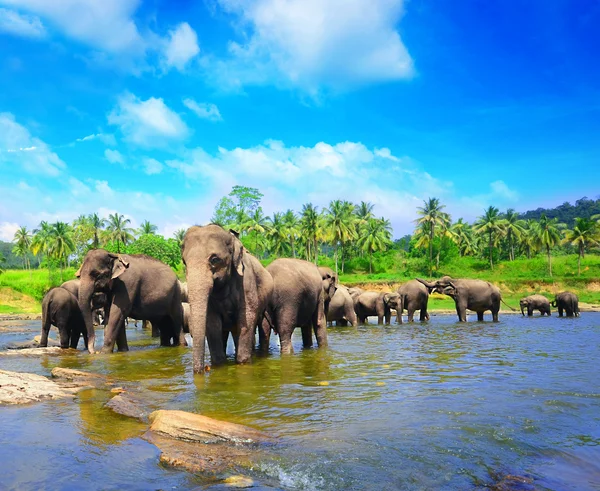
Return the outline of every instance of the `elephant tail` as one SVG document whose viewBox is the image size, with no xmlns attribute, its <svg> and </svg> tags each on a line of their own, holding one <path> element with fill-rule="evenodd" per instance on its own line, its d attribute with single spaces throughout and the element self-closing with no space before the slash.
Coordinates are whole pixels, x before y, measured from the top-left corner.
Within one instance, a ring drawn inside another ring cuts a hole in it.
<svg viewBox="0 0 600 491">
<path fill-rule="evenodd" d="M 508 304 L 501 298 L 501 302 L 514 312 L 518 311 L 514 308 Z"/>
<path fill-rule="evenodd" d="M 551 306 L 555 308 L 556 308 L 556 300 L 554 300 L 551 302 Z"/>
<path fill-rule="evenodd" d="M 278 334 L 279 334 L 277 329 L 274 323 L 268 310 L 268 309 L 264 311 L 263 316 L 264 320 L 268 323 L 271 329 Z"/>
</svg>

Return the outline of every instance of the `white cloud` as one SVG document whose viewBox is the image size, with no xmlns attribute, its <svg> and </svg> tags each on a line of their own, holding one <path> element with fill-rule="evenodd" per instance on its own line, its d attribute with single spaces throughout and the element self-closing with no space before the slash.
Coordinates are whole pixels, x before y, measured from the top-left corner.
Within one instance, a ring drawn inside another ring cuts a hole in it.
<svg viewBox="0 0 600 491">
<path fill-rule="evenodd" d="M 114 194 L 113 190 L 109 186 L 107 181 L 103 181 L 97 180 L 94 183 L 94 187 L 95 191 L 104 197 L 110 197 L 114 195 Z"/>
<path fill-rule="evenodd" d="M 403 0 L 385 0 L 375 2 L 368 0 L 217 0 L 224 10 L 236 16 L 235 26 L 243 39 L 243 43 L 231 42 L 229 46 L 230 58 L 224 61 L 210 63 L 209 70 L 216 73 L 220 83 L 227 83 L 233 88 L 250 84 L 268 84 L 272 83 L 299 88 L 315 95 L 322 89 L 345 90 L 365 84 L 409 78 L 414 74 L 413 62 L 396 28 L 403 14 Z"/>
<path fill-rule="evenodd" d="M 0 164 L 11 164 L 22 168 L 26 171 L 33 174 L 41 174 L 51 176 L 57 176 L 62 170 L 66 168 L 66 164 L 40 139 L 32 136 L 25 127 L 16 122 L 14 115 L 10 113 L 0 113 Z"/>
<path fill-rule="evenodd" d="M 88 141 L 99 140 L 105 144 L 111 146 L 116 146 L 116 140 L 113 134 L 97 133 L 99 134 L 91 134 L 84 137 L 76 139 L 74 143 L 81 142 L 86 142 Z"/>
<path fill-rule="evenodd" d="M 31 38 L 40 38 L 45 36 L 46 32 L 44 27 L 41 21 L 38 17 L 21 14 L 15 11 L 3 8 L 0 8 L 0 32 Z"/>
<path fill-rule="evenodd" d="M 74 196 L 87 196 L 90 192 L 90 188 L 76 178 L 71 177 L 68 181 L 72 192 Z"/>
<path fill-rule="evenodd" d="M 124 158 L 123 156 L 118 150 L 106 149 L 104 153 L 105 158 L 111 163 L 116 163 L 123 164 L 124 162 Z"/>
<path fill-rule="evenodd" d="M 505 182 L 501 180 L 497 180 L 489 184 L 493 194 L 497 197 L 502 198 L 511 201 L 515 201 L 518 197 L 518 193 L 508 188 Z"/>
<path fill-rule="evenodd" d="M 0 240 L 10 242 L 13 240 L 15 232 L 20 228 L 17 223 L 7 222 L 0 222 Z"/>
<path fill-rule="evenodd" d="M 144 51 L 145 43 L 133 19 L 133 15 L 139 4 L 139 0 L 0 0 L 0 5 L 12 6 L 43 18 L 69 38 L 75 39 L 92 47 L 112 53 L 139 53 Z"/>
<path fill-rule="evenodd" d="M 164 40 L 163 66 L 167 69 L 173 66 L 182 72 L 191 59 L 198 55 L 200 51 L 198 44 L 197 36 L 196 32 L 192 29 L 188 23 L 184 22 L 177 26 L 174 30 L 169 31 L 168 38 Z"/>
<path fill-rule="evenodd" d="M 152 97 L 145 101 L 127 93 L 119 98 L 118 104 L 108 116 L 109 124 L 119 126 L 127 141 L 146 148 L 159 148 L 168 146 L 169 142 L 185 139 L 189 134 L 189 129 L 180 117 L 165 104 L 163 99 Z"/>
<path fill-rule="evenodd" d="M 218 108 L 215 104 L 209 103 L 199 103 L 194 100 L 190 98 L 187 98 L 182 101 L 186 107 L 194 112 L 198 117 L 212 121 L 222 121 L 222 117 Z"/>
<path fill-rule="evenodd" d="M 161 173 L 163 169 L 163 165 L 158 161 L 156 159 L 150 158 L 146 158 L 143 162 L 144 166 L 144 170 L 146 174 L 151 175 L 157 174 Z"/>
</svg>

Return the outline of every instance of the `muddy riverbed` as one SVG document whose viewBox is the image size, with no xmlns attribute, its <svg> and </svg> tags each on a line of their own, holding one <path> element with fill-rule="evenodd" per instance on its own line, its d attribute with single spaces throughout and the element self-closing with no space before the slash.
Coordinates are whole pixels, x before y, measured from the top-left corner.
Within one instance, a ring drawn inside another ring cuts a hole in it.
<svg viewBox="0 0 600 491">
<path fill-rule="evenodd" d="M 295 355 L 280 358 L 274 337 L 272 354 L 243 367 L 231 363 L 200 376 L 192 377 L 190 348 L 158 348 L 158 341 L 140 329 L 128 328 L 131 352 L 90 356 L 84 352 L 39 357 L 0 356 L 0 369 L 49 375 L 54 366 L 101 373 L 128 384 L 134 384 L 150 409 L 180 409 L 250 426 L 278 438 L 258 464 L 238 471 L 267 487 L 286 489 L 485 489 L 509 475 L 528 479 L 525 489 L 600 489 L 600 382 L 597 375 L 600 356 L 600 313 L 585 313 L 578 319 L 502 316 L 499 322 L 457 324 L 454 316 L 434 316 L 428 324 L 330 328 L 328 350 L 302 350 L 300 331 L 294 338 Z M 159 464 L 159 449 L 141 438 L 147 427 L 139 421 L 115 414 L 103 405 L 113 396 L 108 390 L 88 389 L 69 399 L 12 407 L 0 407 L 0 489 L 114 489 L 125 490 L 205 488 L 224 476 L 196 475 Z M 13 343 L 32 339 L 40 330 L 40 321 L 6 321 L 0 334 L 0 350 Z"/>
</svg>

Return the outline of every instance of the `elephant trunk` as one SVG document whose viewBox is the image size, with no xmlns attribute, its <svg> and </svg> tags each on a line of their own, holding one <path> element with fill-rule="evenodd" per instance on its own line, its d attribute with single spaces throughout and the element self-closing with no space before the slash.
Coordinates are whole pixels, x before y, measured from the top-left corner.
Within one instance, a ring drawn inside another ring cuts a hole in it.
<svg viewBox="0 0 600 491">
<path fill-rule="evenodd" d="M 436 288 L 437 286 L 437 284 L 433 282 L 428 282 L 422 279 L 418 278 L 415 279 L 424 285 L 430 290 L 432 290 Z"/>
<path fill-rule="evenodd" d="M 82 282 L 80 286 L 79 293 L 78 302 L 88 335 L 88 350 L 92 355 L 95 351 L 95 333 L 93 323 L 91 302 L 94 291 L 94 284 L 91 282 Z"/>
<path fill-rule="evenodd" d="M 397 309 L 397 322 L 398 324 L 402 324 L 402 315 L 404 308 L 404 295 L 401 294 L 399 298 Z"/>
<path fill-rule="evenodd" d="M 521 310 L 522 316 L 524 316 L 524 305 L 522 302 L 520 306 Z"/>
<path fill-rule="evenodd" d="M 204 370 L 205 346 L 205 341 L 207 326 L 209 297 L 213 288 L 213 282 L 212 275 L 207 266 L 202 265 L 199 267 L 188 267 L 188 293 L 190 308 L 189 330 L 193 338 L 193 373 L 202 373 Z"/>
</svg>

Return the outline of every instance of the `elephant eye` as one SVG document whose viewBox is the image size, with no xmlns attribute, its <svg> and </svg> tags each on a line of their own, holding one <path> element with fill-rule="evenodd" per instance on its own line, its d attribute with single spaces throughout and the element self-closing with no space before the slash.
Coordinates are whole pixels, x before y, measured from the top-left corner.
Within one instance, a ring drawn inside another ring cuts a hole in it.
<svg viewBox="0 0 600 491">
<path fill-rule="evenodd" d="M 214 255 L 209 258 L 209 261 L 212 266 L 216 266 L 222 263 L 222 259 L 215 255 Z"/>
</svg>

